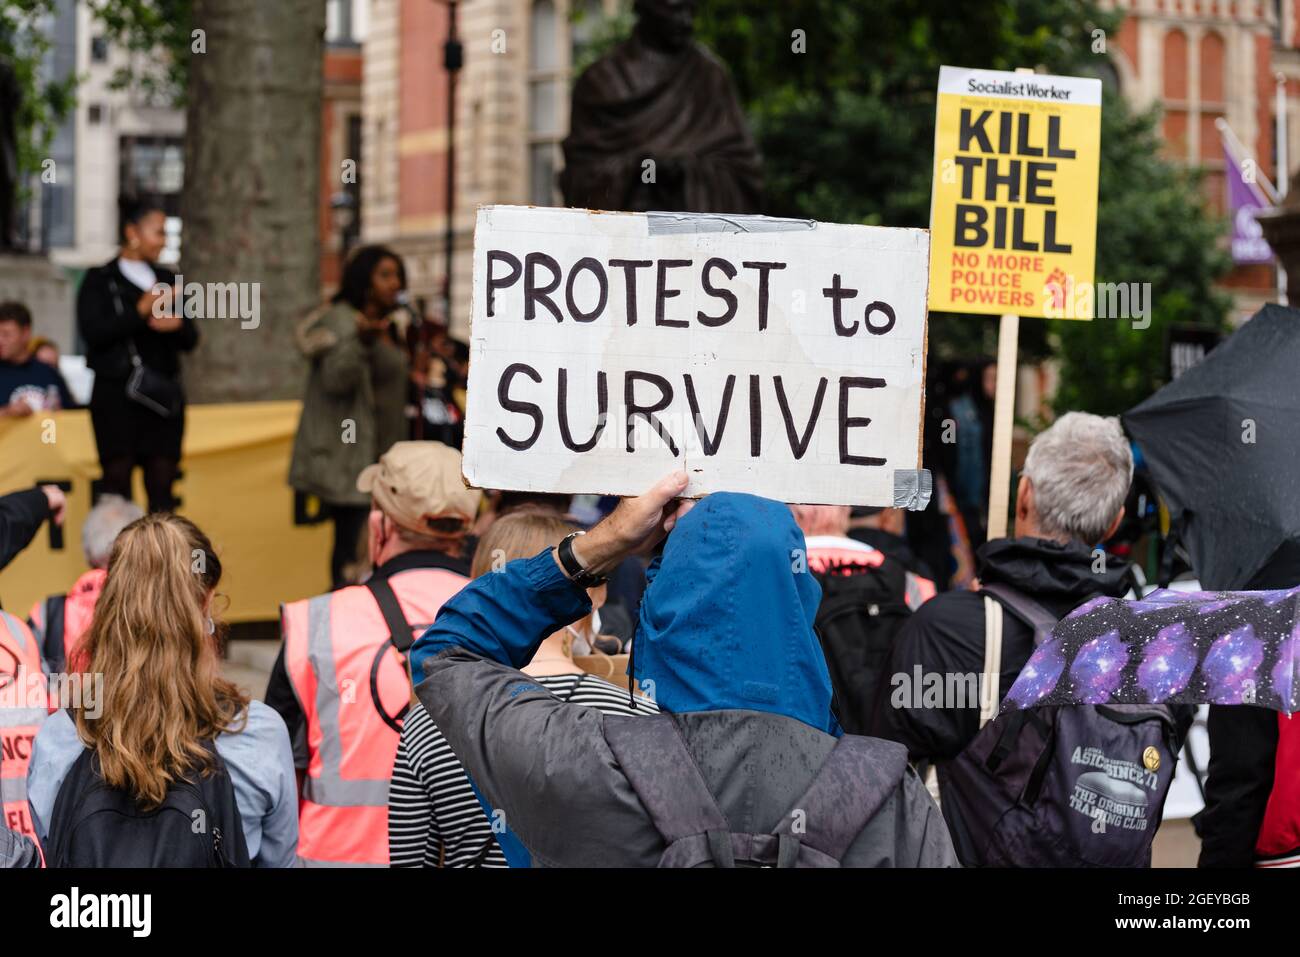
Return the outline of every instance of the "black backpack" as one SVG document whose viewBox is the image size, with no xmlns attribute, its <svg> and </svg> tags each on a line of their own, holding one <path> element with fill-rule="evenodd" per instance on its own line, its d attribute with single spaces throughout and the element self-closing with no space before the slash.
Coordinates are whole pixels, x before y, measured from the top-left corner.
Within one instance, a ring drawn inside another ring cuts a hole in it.
<svg viewBox="0 0 1300 957">
<path fill-rule="evenodd" d="M 608 745 L 667 847 L 657 866 L 678 868 L 795 867 L 836 868 L 863 828 L 898 790 L 906 772 L 906 751 L 900 744 L 850 735 L 841 736 L 805 792 L 769 834 L 733 833 L 670 715 L 663 714 L 649 717 L 605 716 L 604 731 Z"/>
<path fill-rule="evenodd" d="M 160 808 L 143 812 L 130 794 L 105 784 L 96 751 L 84 748 L 59 790 L 50 824 L 47 857 L 49 867 L 136 868 L 218 868 L 251 866 L 231 778 L 225 764 L 211 745 L 206 745 L 214 765 L 205 775 L 195 771 L 171 785 Z"/>
<path fill-rule="evenodd" d="M 1035 647 L 1047 637 L 1058 620 L 1029 597 L 1002 583 L 983 585 L 986 604 L 986 648 L 981 731 L 955 759 L 937 765 L 941 807 L 963 866 L 1076 867 L 1150 867 L 1151 847 L 1174 774 L 1179 747 L 1176 716 L 1168 706 L 1140 704 L 1042 706 L 996 715 L 1004 690 L 999 685 L 1002 610 L 1010 612 L 1035 630 Z"/>
<path fill-rule="evenodd" d="M 834 691 L 836 715 L 846 733 L 860 735 L 870 734 L 871 720 L 881 679 L 887 673 L 895 638 L 912 612 L 906 603 L 907 571 L 901 563 L 884 555 L 881 565 L 836 564 L 814 574 L 823 591 L 814 626 L 821 644 Z"/>
</svg>

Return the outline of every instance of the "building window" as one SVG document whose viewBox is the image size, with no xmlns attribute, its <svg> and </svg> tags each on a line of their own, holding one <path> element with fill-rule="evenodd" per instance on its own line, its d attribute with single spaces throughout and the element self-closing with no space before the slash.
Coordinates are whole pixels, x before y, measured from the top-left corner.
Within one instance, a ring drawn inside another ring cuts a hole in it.
<svg viewBox="0 0 1300 957">
<path fill-rule="evenodd" d="M 1222 213 L 1226 204 L 1223 150 L 1217 122 L 1226 116 L 1226 45 L 1222 36 L 1216 32 L 1210 31 L 1201 36 L 1199 44 L 1199 101 L 1197 106 L 1199 133 L 1199 161 L 1206 169 L 1203 187 L 1212 209 Z M 1261 144 L 1269 134 L 1265 129 L 1256 144 Z"/>
<path fill-rule="evenodd" d="M 1188 79 L 1189 69 L 1187 36 L 1180 30 L 1174 29 L 1166 33 L 1163 42 L 1163 66 L 1162 89 L 1164 101 L 1163 136 L 1173 158 L 1182 161 L 1189 160 L 1189 130 L 1196 118 L 1189 116 L 1188 105 L 1189 88 Z"/>
<path fill-rule="evenodd" d="M 1188 94 L 1188 54 L 1186 34 L 1175 28 L 1167 32 L 1164 39 L 1163 48 L 1163 95 L 1168 100 L 1186 101 Z"/>
<path fill-rule="evenodd" d="M 98 104 L 93 104 L 88 107 L 87 117 L 89 125 L 98 125 L 102 122 L 103 112 L 102 106 Z"/>
<path fill-rule="evenodd" d="M 528 100 L 529 131 L 528 145 L 529 202 L 535 205 L 555 206 L 563 203 L 558 187 L 557 174 L 562 164 L 561 142 L 567 130 L 570 92 L 574 63 L 580 62 L 587 46 L 597 35 L 606 16 L 602 0 L 573 0 L 559 4 L 552 0 L 534 0 L 531 11 L 529 47 Z"/>
<path fill-rule="evenodd" d="M 326 13 L 326 26 L 325 39 L 328 45 L 358 45 L 364 40 L 366 23 L 366 0 L 327 0 Z"/>
<path fill-rule="evenodd" d="M 97 63 L 103 63 L 107 61 L 108 57 L 108 39 L 102 35 L 93 37 L 91 41 L 90 56 L 92 62 Z"/>
<path fill-rule="evenodd" d="M 121 137 L 119 159 L 120 189 L 128 195 L 147 196 L 158 201 L 169 217 L 178 215 L 184 168 L 183 155 L 183 139 L 175 137 Z"/>
<path fill-rule="evenodd" d="M 1203 105 L 1222 105 L 1225 101 L 1225 69 L 1226 49 L 1224 39 L 1217 32 L 1208 32 L 1202 36 L 1200 43 L 1200 98 Z"/>
<path fill-rule="evenodd" d="M 362 207 L 361 173 L 359 164 L 352 182 L 345 183 L 342 190 L 350 196 L 352 207 L 352 213 L 349 225 L 344 231 L 343 237 L 344 251 L 350 250 L 356 243 L 361 233 Z M 347 116 L 346 127 L 346 156 L 357 158 L 362 156 L 363 121 L 360 113 Z"/>
<path fill-rule="evenodd" d="M 529 200 L 533 205 L 552 206 L 560 204 L 556 179 L 564 92 L 564 72 L 561 59 L 559 11 L 554 0 L 534 0 L 530 25 L 528 110 L 529 120 Z"/>
</svg>

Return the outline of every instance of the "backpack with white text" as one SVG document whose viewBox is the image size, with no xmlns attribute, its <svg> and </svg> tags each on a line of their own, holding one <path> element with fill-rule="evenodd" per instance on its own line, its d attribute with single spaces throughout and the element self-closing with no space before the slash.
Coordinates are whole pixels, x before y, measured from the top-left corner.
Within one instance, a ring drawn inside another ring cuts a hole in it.
<svg viewBox="0 0 1300 957">
<path fill-rule="evenodd" d="M 1151 847 L 1174 774 L 1179 747 L 1176 718 L 1168 705 L 1132 704 L 1043 706 L 997 714 L 1002 696 L 999 686 L 1002 613 L 1006 609 L 1034 629 L 1036 646 L 1048 636 L 1058 620 L 1030 598 L 1001 583 L 983 585 L 986 616 L 986 648 L 980 732 L 955 759 L 937 765 L 941 805 L 959 857 L 964 866 L 1075 867 L 1150 867 Z"/>
</svg>

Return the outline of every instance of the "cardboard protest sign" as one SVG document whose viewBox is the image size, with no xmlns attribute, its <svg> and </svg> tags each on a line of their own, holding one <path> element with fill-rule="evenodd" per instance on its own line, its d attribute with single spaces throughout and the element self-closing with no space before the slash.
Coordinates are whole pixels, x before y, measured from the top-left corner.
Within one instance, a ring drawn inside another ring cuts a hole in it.
<svg viewBox="0 0 1300 957">
<path fill-rule="evenodd" d="M 751 216 L 609 213 L 564 209 L 485 207 L 478 214 L 475 238 L 471 349 L 464 455 L 465 480 L 477 487 L 565 493 L 638 494 L 676 467 L 689 473 L 688 497 L 729 489 L 800 503 L 923 506 L 929 485 L 919 468 L 925 354 L 928 236 L 924 230 L 835 225 Z"/>
<path fill-rule="evenodd" d="M 930 306 L 934 311 L 1091 319 L 1095 253 L 1100 143 L 1101 81 L 1093 79 L 943 67 L 939 80 L 931 219 L 932 239 Z M 1076 296 L 1073 289 L 1086 287 L 1090 294 Z"/>
</svg>

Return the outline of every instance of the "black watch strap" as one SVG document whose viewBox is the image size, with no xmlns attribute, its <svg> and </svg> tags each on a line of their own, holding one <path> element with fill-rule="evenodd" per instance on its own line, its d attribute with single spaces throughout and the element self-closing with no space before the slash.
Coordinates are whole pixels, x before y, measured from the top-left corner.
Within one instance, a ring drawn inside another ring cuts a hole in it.
<svg viewBox="0 0 1300 957">
<path fill-rule="evenodd" d="M 606 582 L 607 578 L 595 576 L 582 566 L 573 550 L 573 540 L 585 532 L 575 531 L 565 537 L 557 547 L 557 555 L 565 573 L 573 583 L 584 588 L 590 588 L 598 586 Z"/>
</svg>

